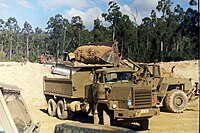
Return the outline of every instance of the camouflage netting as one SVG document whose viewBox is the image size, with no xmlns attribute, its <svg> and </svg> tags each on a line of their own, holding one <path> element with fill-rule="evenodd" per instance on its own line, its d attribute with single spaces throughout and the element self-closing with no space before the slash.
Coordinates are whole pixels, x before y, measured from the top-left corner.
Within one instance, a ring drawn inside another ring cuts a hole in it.
<svg viewBox="0 0 200 133">
<path fill-rule="evenodd" d="M 81 62 L 88 63 L 86 64 L 95 63 L 104 63 L 104 61 L 100 59 L 100 56 L 105 53 L 109 51 L 111 51 L 112 48 L 108 46 L 100 46 L 89 45 L 85 46 L 82 46 L 77 48 L 74 52 L 75 56 L 75 60 Z"/>
</svg>

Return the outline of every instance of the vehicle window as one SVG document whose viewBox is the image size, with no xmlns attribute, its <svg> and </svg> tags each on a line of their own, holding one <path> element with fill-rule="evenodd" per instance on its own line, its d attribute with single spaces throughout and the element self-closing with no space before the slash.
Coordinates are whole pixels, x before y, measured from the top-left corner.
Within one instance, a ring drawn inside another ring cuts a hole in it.
<svg viewBox="0 0 200 133">
<path fill-rule="evenodd" d="M 154 76 L 156 77 L 160 77 L 160 71 L 159 66 L 155 66 L 154 69 Z"/>
<path fill-rule="evenodd" d="M 106 80 L 104 81 L 108 82 L 112 82 L 123 81 L 131 81 L 132 74 L 130 73 L 108 73 L 110 74 L 106 74 L 105 78 L 106 76 Z"/>
<path fill-rule="evenodd" d="M 19 132 L 20 133 L 20 132 L 24 132 L 27 128 L 27 126 L 30 126 L 32 122 L 27 110 L 26 109 L 24 104 L 20 95 L 9 94 L 5 94 L 4 97 L 5 100 L 11 115 L 17 128 Z"/>
<path fill-rule="evenodd" d="M 153 77 L 153 66 L 148 66 L 148 70 L 147 75 L 151 77 L 152 75 Z"/>
<path fill-rule="evenodd" d="M 105 77 L 105 81 L 108 82 L 116 82 L 117 80 L 117 74 L 115 73 L 108 73 L 110 74 L 106 74 Z"/>
<path fill-rule="evenodd" d="M 96 81 L 100 83 L 103 83 L 103 78 L 101 73 L 97 73 L 96 76 Z"/>
</svg>

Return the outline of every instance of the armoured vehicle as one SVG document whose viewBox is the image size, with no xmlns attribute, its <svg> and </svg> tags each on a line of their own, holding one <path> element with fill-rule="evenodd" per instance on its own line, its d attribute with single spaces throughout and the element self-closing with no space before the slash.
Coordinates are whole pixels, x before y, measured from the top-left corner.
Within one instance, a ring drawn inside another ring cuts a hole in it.
<svg viewBox="0 0 200 133">
<path fill-rule="evenodd" d="M 17 86 L 13 86 L 2 84 L 1 83 L 0 92 L 0 112 L 1 116 L 0 121 L 0 132 L 3 133 L 38 133 L 39 131 L 40 124 L 38 122 L 37 124 L 32 121 L 30 114 L 22 97 L 20 91 Z"/>
<path fill-rule="evenodd" d="M 44 77 L 44 94 L 46 98 L 48 105 L 47 111 L 50 116 L 56 116 L 61 119 L 72 118 L 75 112 L 82 111 L 88 113 L 92 113 L 94 117 L 94 123 L 97 124 L 111 125 L 115 124 L 119 121 L 122 120 L 134 122 L 139 122 L 141 129 L 148 129 L 148 125 L 149 123 L 148 118 L 159 114 L 159 109 L 156 105 L 157 98 L 152 92 L 152 87 L 142 84 L 144 83 L 136 84 L 133 80 L 133 74 L 136 72 L 128 68 L 118 67 L 114 67 L 106 68 L 100 65 L 88 66 L 87 66 L 76 69 L 73 66 L 68 68 L 70 74 L 69 79 L 65 78 L 54 78 Z"/>
<path fill-rule="evenodd" d="M 192 83 L 191 79 L 181 78 L 174 78 L 173 76 L 167 77 L 162 77 L 161 74 L 160 66 L 156 63 L 150 64 L 139 63 L 135 63 L 130 60 L 129 60 L 133 65 L 132 69 L 137 69 L 136 75 L 137 82 L 146 82 L 146 86 L 147 84 L 153 88 L 153 92 L 157 95 L 157 102 L 158 106 L 162 107 L 162 110 L 176 113 L 180 113 L 184 111 L 187 107 L 188 103 L 189 103 L 197 99 L 199 95 L 199 90 L 198 83 L 195 83 L 195 85 L 192 85 Z M 172 66 L 172 74 L 173 72 L 174 66 L 173 68 Z"/>
</svg>

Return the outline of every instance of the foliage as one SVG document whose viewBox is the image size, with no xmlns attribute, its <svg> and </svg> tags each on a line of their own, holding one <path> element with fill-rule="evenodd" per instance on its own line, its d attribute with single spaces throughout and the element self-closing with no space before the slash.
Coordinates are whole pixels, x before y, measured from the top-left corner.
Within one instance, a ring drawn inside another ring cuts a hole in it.
<svg viewBox="0 0 200 133">
<path fill-rule="evenodd" d="M 21 29 L 15 17 L 10 17 L 6 20 L 0 19 L 0 61 L 10 60 L 21 61 L 22 56 L 27 58 L 32 62 L 36 62 L 38 56 L 41 52 L 48 51 L 56 57 L 59 58 L 63 51 L 71 52 L 78 47 L 87 43 L 104 42 L 109 42 L 116 39 L 119 43 L 119 49 L 124 58 L 129 58 L 135 61 L 142 62 L 154 62 L 155 60 L 162 61 L 198 59 L 198 53 L 199 47 L 197 42 L 199 33 L 198 21 L 199 12 L 192 7 L 197 5 L 197 0 L 189 0 L 190 7 L 184 10 L 180 5 L 173 5 L 174 3 L 170 0 L 159 0 L 156 8 L 150 12 L 150 16 L 142 19 L 142 23 L 139 25 L 136 24 L 136 16 L 134 22 L 130 19 L 128 15 L 122 13 L 119 5 L 113 1 L 108 2 L 108 11 L 101 14 L 105 21 L 110 23 L 111 26 L 105 27 L 100 19 L 96 18 L 94 21 L 94 28 L 90 31 L 85 28 L 83 20 L 80 16 L 74 16 L 69 20 L 58 14 L 48 20 L 46 29 L 44 30 L 38 27 L 32 30 L 32 26 L 26 21 Z M 157 11 L 161 16 L 157 15 Z"/>
</svg>

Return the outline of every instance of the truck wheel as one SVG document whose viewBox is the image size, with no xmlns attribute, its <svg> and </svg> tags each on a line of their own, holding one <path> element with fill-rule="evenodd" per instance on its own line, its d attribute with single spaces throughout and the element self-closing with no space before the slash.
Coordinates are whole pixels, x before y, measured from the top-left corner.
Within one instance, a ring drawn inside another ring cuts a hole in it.
<svg viewBox="0 0 200 133">
<path fill-rule="evenodd" d="M 165 100 L 165 107 L 167 111 L 176 113 L 180 113 L 184 111 L 186 109 L 188 101 L 187 96 L 182 90 L 180 90 L 174 89 L 176 90 L 172 90 L 167 93 Z"/>
<path fill-rule="evenodd" d="M 63 120 L 68 118 L 68 113 L 66 110 L 65 112 L 64 105 L 63 101 L 59 100 L 61 101 L 58 101 L 57 106 L 57 115 L 59 119 Z"/>
<path fill-rule="evenodd" d="M 48 102 L 48 106 L 47 110 L 49 115 L 53 117 L 56 116 L 56 110 L 57 106 L 55 101 L 53 99 L 49 99 Z"/>
<path fill-rule="evenodd" d="M 147 119 L 143 119 L 145 120 L 141 120 L 137 122 L 140 124 L 140 129 L 143 130 L 147 130 L 149 125 L 149 120 Z"/>
</svg>

